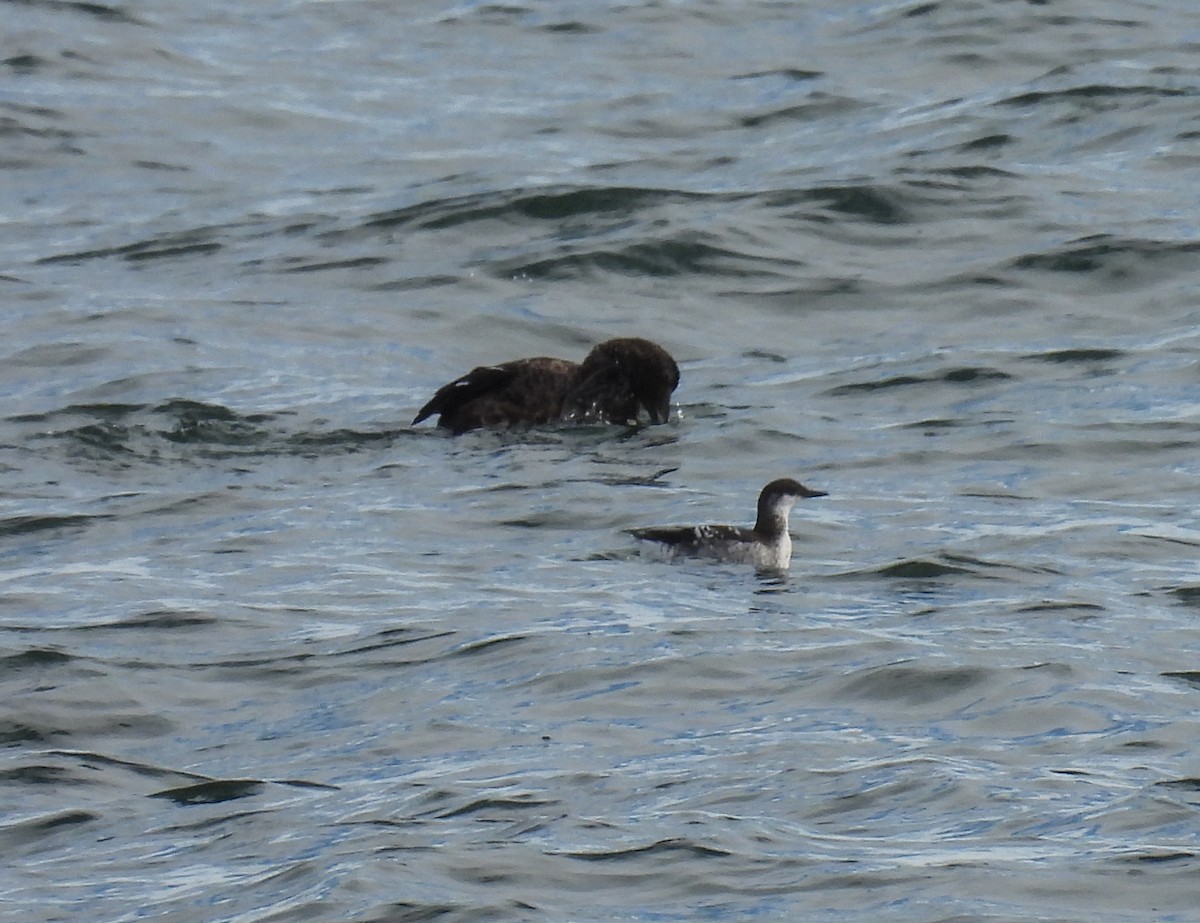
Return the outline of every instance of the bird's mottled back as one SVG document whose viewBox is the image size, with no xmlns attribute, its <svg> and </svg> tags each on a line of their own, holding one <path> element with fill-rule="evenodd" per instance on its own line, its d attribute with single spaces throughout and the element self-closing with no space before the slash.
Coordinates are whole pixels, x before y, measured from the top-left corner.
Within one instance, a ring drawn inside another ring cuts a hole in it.
<svg viewBox="0 0 1200 923">
<path fill-rule="evenodd" d="M 579 364 L 544 356 L 507 362 L 494 366 L 481 366 L 440 388 L 413 420 L 414 426 L 435 413 L 439 415 L 438 425 L 457 434 L 481 427 L 504 428 L 519 424 L 533 425 L 551 422 L 560 418 L 565 391 L 578 373 Z"/>
</svg>

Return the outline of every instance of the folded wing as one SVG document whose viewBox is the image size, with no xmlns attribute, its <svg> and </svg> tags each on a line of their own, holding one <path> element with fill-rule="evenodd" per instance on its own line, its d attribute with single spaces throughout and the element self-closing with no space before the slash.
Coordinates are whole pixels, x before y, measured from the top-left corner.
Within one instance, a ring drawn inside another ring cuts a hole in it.
<svg viewBox="0 0 1200 923">
<path fill-rule="evenodd" d="M 559 419 L 564 396 L 579 365 L 565 360 L 539 357 L 489 366 L 478 367 L 440 388 L 412 420 L 414 425 L 435 414 L 439 415 L 438 425 L 458 433 L 483 426 L 500 428 L 547 423 Z"/>
</svg>

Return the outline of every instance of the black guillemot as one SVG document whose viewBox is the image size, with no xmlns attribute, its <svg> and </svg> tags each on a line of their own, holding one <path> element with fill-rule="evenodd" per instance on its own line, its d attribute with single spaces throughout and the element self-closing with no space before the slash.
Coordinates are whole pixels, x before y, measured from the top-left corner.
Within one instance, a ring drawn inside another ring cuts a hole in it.
<svg viewBox="0 0 1200 923">
<path fill-rule="evenodd" d="M 671 558 L 685 556 L 710 558 L 725 562 L 750 564 L 760 571 L 783 571 L 789 568 L 792 545 L 788 530 L 788 516 L 795 502 L 799 499 L 827 496 L 827 492 L 811 489 L 790 478 L 773 480 L 763 488 L 758 499 L 756 523 L 752 529 L 728 525 L 707 525 L 640 528 L 629 530 L 630 534 L 641 540 L 654 543 Z"/>
</svg>

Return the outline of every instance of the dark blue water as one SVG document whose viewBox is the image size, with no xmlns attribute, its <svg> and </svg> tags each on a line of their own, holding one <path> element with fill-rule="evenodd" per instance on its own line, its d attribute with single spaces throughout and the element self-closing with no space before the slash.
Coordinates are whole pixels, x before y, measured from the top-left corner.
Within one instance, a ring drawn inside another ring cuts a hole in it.
<svg viewBox="0 0 1200 923">
<path fill-rule="evenodd" d="M 4 920 L 352 921 L 776 919 L 958 921 L 1193 920 L 1200 855 L 1200 521 L 1200 307 L 1193 293 L 1200 262 L 1200 30 L 1191 4 L 1175 2 L 379 4 L 367 1 L 125 5 L 34 0 L 4 4 L 0 66 L 0 385 L 7 400 L 0 421 L 0 912 Z M 655 338 L 679 360 L 683 375 L 670 425 L 451 436 L 407 423 L 434 389 L 475 365 L 523 356 L 582 357 L 593 343 L 621 334 Z M 732 566 L 644 561 L 623 529 L 674 522 L 749 522 L 760 486 L 785 475 L 830 493 L 794 511 L 794 566 L 783 581 Z"/>
</svg>

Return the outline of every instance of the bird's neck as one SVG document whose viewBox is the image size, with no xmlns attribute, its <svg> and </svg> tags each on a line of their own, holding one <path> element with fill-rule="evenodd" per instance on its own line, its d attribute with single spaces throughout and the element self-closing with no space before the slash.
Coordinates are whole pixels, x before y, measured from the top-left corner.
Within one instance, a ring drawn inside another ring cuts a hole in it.
<svg viewBox="0 0 1200 923">
<path fill-rule="evenodd" d="M 788 531 L 788 515 L 790 511 L 790 505 L 776 505 L 762 504 L 759 508 L 754 531 L 764 538 L 774 539 L 782 535 L 786 536 Z"/>
</svg>

